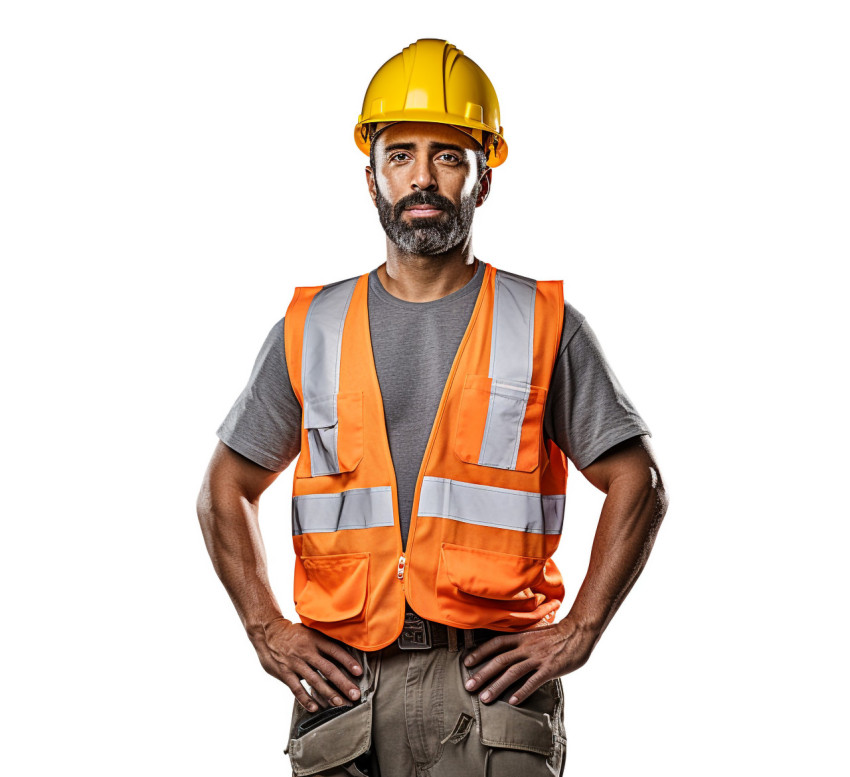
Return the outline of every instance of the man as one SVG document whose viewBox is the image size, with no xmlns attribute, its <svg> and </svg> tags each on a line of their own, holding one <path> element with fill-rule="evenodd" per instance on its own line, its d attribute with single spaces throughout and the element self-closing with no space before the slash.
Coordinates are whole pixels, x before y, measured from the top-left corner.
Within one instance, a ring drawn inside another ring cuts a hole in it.
<svg viewBox="0 0 850 777">
<path fill-rule="evenodd" d="M 217 432 L 220 438 L 199 497 L 198 510 L 208 550 L 266 670 L 289 687 L 296 697 L 286 751 L 297 775 L 546 775 L 564 772 L 563 675 L 582 666 L 646 562 L 668 501 L 648 443 L 649 430 L 621 388 L 584 317 L 563 298 L 561 281 L 538 281 L 492 267 L 473 256 L 470 225 L 492 185 L 492 170 L 508 157 L 495 92 L 481 68 L 446 41 L 424 39 L 387 62 L 370 82 L 354 137 L 370 158 L 365 177 L 387 239 L 387 262 L 365 275 L 296 291 L 284 317 L 268 334 L 248 384 Z M 565 591 L 552 557 L 562 528 L 567 459 L 606 495 L 583 585 L 565 618 L 554 621 Z M 292 492 L 296 623 L 284 617 L 269 586 L 257 517 L 260 495 L 298 455 Z"/>
</svg>

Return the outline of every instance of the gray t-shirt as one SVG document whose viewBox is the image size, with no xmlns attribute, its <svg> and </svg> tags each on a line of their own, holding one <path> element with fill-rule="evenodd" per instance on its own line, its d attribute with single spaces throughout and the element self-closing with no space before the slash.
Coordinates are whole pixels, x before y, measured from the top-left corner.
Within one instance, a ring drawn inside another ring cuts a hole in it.
<svg viewBox="0 0 850 777">
<path fill-rule="evenodd" d="M 458 347 L 466 329 L 484 276 L 484 263 L 479 261 L 475 276 L 461 288 L 437 300 L 419 303 L 400 300 L 385 290 L 374 269 L 369 274 L 368 304 L 373 353 L 384 405 L 389 443 L 397 480 L 403 547 L 406 543 L 418 473 L 442 393 Z M 545 405 L 544 434 L 563 450 L 577 469 L 583 469 L 618 442 L 640 435 L 652 435 L 609 366 L 598 341 L 582 315 L 566 301 L 562 337 Z M 278 472 L 286 468 L 300 452 L 301 428 L 301 407 L 293 391 L 286 367 L 284 345 L 284 319 L 273 325 L 255 362 L 250 379 L 216 433 L 223 443 L 261 466 Z"/>
</svg>

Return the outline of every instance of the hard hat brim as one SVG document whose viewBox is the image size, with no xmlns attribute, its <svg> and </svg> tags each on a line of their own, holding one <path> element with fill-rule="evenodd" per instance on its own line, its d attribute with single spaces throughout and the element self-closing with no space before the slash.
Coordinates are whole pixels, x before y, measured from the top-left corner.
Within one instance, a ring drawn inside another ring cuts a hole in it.
<svg viewBox="0 0 850 777">
<path fill-rule="evenodd" d="M 370 140 L 368 134 L 365 130 L 366 125 L 390 122 L 418 122 L 435 123 L 447 125 L 456 125 L 489 133 L 499 140 L 491 143 L 488 153 L 487 163 L 490 168 L 499 166 L 507 159 L 508 147 L 501 132 L 502 127 L 497 131 L 481 122 L 462 117 L 435 111 L 417 110 L 414 116 L 410 110 L 405 111 L 389 112 L 365 121 L 359 120 L 354 130 L 354 138 L 358 148 L 368 157 L 370 153 Z"/>
</svg>

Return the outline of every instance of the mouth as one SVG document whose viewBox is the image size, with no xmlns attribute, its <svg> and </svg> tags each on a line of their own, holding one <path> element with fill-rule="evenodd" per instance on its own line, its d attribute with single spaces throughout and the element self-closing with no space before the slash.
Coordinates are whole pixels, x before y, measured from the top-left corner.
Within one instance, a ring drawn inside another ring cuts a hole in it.
<svg viewBox="0 0 850 777">
<path fill-rule="evenodd" d="M 412 216 L 419 217 L 427 217 L 439 214 L 443 212 L 441 208 L 437 208 L 433 206 L 423 205 L 416 205 L 405 209 L 405 211 L 411 213 Z"/>
</svg>

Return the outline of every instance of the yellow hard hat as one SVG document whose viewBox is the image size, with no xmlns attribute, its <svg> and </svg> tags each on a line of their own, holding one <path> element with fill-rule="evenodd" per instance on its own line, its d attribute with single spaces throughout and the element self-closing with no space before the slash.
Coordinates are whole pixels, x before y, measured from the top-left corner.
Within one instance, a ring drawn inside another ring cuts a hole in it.
<svg viewBox="0 0 850 777">
<path fill-rule="evenodd" d="M 496 167 L 506 161 L 508 150 L 499 121 L 500 115 L 497 95 L 488 77 L 478 65 L 452 44 L 440 39 L 420 39 L 387 61 L 374 75 L 367 89 L 354 134 L 357 147 L 369 156 L 372 135 L 369 125 L 402 121 L 434 122 L 452 125 L 472 136 L 485 150 L 489 167 Z"/>
</svg>

